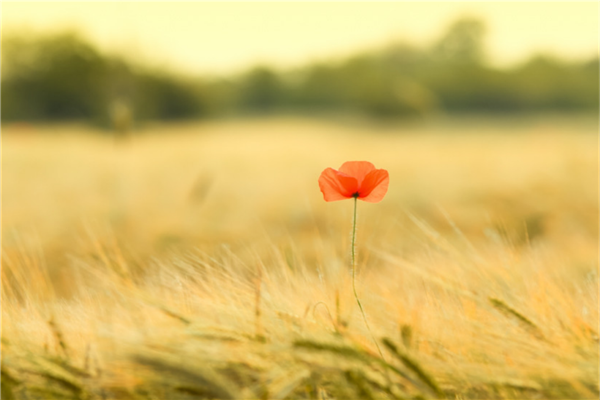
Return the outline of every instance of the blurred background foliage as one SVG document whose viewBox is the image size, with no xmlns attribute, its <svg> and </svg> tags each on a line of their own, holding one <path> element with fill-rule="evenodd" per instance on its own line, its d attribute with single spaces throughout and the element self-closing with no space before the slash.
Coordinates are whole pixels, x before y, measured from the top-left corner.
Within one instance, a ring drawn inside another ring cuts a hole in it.
<svg viewBox="0 0 600 400">
<path fill-rule="evenodd" d="M 192 119 L 255 113 L 325 113 L 352 112 L 376 118 L 412 118 L 440 112 L 456 113 L 598 112 L 598 57 L 582 62 L 569 62 L 539 53 L 519 65 L 501 69 L 489 65 L 486 59 L 485 24 L 478 19 L 463 18 L 456 21 L 430 46 L 417 47 L 405 42 L 398 42 L 376 50 L 367 51 L 342 60 L 318 62 L 282 72 L 266 66 L 258 66 L 240 75 L 227 77 L 190 76 L 141 65 L 125 58 L 103 54 L 76 32 L 66 32 L 49 36 L 5 35 L 2 40 L 2 121 L 41 121 L 85 120 L 101 126 L 110 126 L 112 109 L 125 108 L 135 116 L 136 121 Z"/>
</svg>

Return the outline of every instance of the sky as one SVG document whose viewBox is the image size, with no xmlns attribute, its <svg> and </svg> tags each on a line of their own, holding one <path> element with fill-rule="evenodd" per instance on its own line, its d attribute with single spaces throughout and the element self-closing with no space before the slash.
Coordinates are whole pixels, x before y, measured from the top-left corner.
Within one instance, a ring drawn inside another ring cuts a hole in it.
<svg viewBox="0 0 600 400">
<path fill-rule="evenodd" d="M 104 51 L 126 55 L 156 66 L 192 73 L 225 74 L 237 72 L 259 64 L 264 64 L 279 68 L 290 68 L 318 60 L 323 61 L 341 58 L 365 50 L 383 46 L 398 40 L 420 45 L 430 44 L 440 36 L 451 22 L 462 16 L 480 17 L 487 25 L 486 40 L 490 62 L 498 66 L 507 66 L 523 61 L 534 52 L 545 52 L 569 59 L 586 59 L 598 54 L 599 34 L 599 2 L 483 2 L 340 2 L 139 2 L 53 2 L 1 1 L 2 33 L 19 32 L 48 33 L 74 28 Z"/>
</svg>

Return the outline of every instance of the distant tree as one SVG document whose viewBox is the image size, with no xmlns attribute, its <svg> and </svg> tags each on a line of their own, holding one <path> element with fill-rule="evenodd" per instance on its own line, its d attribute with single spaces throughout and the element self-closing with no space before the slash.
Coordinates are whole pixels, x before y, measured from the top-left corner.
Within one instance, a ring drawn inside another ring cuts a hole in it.
<svg viewBox="0 0 600 400">
<path fill-rule="evenodd" d="M 485 24 L 481 20 L 470 17 L 464 17 L 451 24 L 447 30 L 435 44 L 431 50 L 434 58 L 443 62 L 450 62 L 460 64 L 480 64 L 484 61 L 485 53 L 484 37 L 486 32 Z"/>
<path fill-rule="evenodd" d="M 510 76 L 503 71 L 496 70 L 486 65 L 485 60 L 485 37 L 486 29 L 485 25 L 481 20 L 470 17 L 462 17 L 450 25 L 446 31 L 434 44 L 429 50 L 429 65 L 425 66 L 424 72 L 421 77 L 431 91 L 435 93 L 442 107 L 449 112 L 492 112 L 497 111 L 506 112 L 516 108 L 514 101 L 515 94 L 511 91 Z"/>
<path fill-rule="evenodd" d="M 98 113 L 106 103 L 105 93 L 103 89 L 107 75 L 107 66 L 105 61 L 97 51 L 74 33 L 63 34 L 38 40 L 26 40 L 21 38 L 3 39 L 2 64 L 3 62 L 2 81 L 3 118 L 36 120 L 43 119 L 75 119 L 89 118 Z"/>
<path fill-rule="evenodd" d="M 265 66 L 253 68 L 246 73 L 226 79 L 209 80 L 149 69 L 120 57 L 112 57 L 101 53 L 75 33 L 66 33 L 42 38 L 2 37 L 2 121 L 21 120 L 34 121 L 84 119 L 109 127 L 124 119 L 119 103 L 127 105 L 129 128 L 138 120 L 158 119 L 162 120 L 185 119 L 245 112 L 272 113 L 284 110 L 302 112 L 345 112 L 360 113 L 379 118 L 402 118 L 427 114 L 439 109 L 453 113 L 466 112 L 598 111 L 599 97 L 598 57 L 586 62 L 568 62 L 548 56 L 539 55 L 511 69 L 497 69 L 486 63 L 484 23 L 476 19 L 465 17 L 453 22 L 432 46 L 419 48 L 405 43 L 395 43 L 384 48 L 361 53 L 344 60 L 311 64 L 293 71 L 278 72 Z"/>
<path fill-rule="evenodd" d="M 253 111 L 271 111 L 281 105 L 283 91 L 282 84 L 277 73 L 266 67 L 256 67 L 245 75 L 241 80 L 239 88 L 240 107 Z"/>
<path fill-rule="evenodd" d="M 599 85 L 598 72 L 598 59 L 584 63 L 567 63 L 549 55 L 538 54 L 519 67 L 514 69 L 511 74 L 515 78 L 512 86 L 518 95 L 518 100 L 523 109 L 577 110 L 598 109 L 598 89 Z"/>
<path fill-rule="evenodd" d="M 293 105 L 304 110 L 330 110 L 344 106 L 344 100 L 346 96 L 344 89 L 343 82 L 339 69 L 327 64 L 314 64 L 296 73 L 295 83 L 291 88 L 292 93 L 289 96 Z"/>
<path fill-rule="evenodd" d="M 176 78 L 163 73 L 151 72 L 144 72 L 138 74 L 135 79 L 135 91 L 132 95 L 139 114 L 146 119 L 172 120 L 189 118 L 201 116 L 203 111 L 196 88 L 192 83 L 180 78 Z"/>
<path fill-rule="evenodd" d="M 82 119 L 110 126 L 112 105 L 116 101 L 125 101 L 129 106 L 133 116 L 145 119 L 167 119 L 190 118 L 204 115 L 206 108 L 201 86 L 192 80 L 170 74 L 132 66 L 123 59 L 104 55 L 99 52 L 76 33 L 69 32 L 40 38 L 3 37 L 2 56 L 2 121 L 17 120 L 40 121 Z"/>
</svg>

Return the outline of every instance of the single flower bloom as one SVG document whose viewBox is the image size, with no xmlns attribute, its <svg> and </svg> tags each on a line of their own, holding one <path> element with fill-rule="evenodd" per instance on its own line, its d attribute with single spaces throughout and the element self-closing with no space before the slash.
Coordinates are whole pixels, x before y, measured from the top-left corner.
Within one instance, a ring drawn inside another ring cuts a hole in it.
<svg viewBox="0 0 600 400">
<path fill-rule="evenodd" d="M 319 178 L 319 186 L 326 202 L 355 198 L 368 202 L 376 203 L 382 200 L 387 192 L 389 183 L 389 175 L 387 170 L 381 169 L 376 169 L 372 163 L 364 161 L 350 161 L 345 163 L 337 170 L 332 168 L 328 168 L 323 171 Z"/>
</svg>

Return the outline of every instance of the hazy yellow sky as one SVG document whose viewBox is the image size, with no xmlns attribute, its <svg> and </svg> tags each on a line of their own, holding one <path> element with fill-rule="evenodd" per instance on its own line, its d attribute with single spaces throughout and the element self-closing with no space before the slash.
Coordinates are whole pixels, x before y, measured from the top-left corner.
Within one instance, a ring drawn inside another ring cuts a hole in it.
<svg viewBox="0 0 600 400">
<path fill-rule="evenodd" d="M 190 72 L 224 74 L 240 70 L 261 62 L 280 67 L 296 66 L 314 60 L 324 60 L 344 56 L 363 49 L 383 45 L 397 39 L 419 44 L 432 43 L 451 21 L 462 15 L 481 17 L 488 25 L 487 41 L 492 62 L 501 66 L 520 61 L 534 51 L 544 51 L 571 58 L 586 58 L 598 53 L 599 2 L 315 2 L 21 2 L 2 1 L 2 29 L 4 33 L 25 28 L 37 33 L 75 28 L 104 50 L 122 52 L 159 65 Z"/>
</svg>

